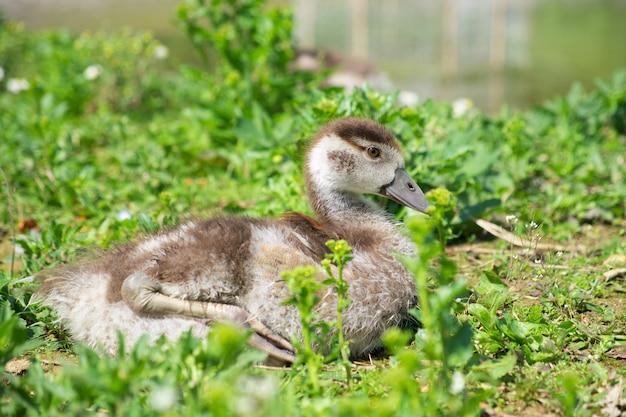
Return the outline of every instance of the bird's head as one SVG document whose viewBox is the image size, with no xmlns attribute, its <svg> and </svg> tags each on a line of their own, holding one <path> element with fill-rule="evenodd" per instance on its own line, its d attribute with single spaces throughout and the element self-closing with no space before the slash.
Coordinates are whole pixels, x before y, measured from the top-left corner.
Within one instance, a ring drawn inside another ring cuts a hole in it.
<svg viewBox="0 0 626 417">
<path fill-rule="evenodd" d="M 410 208 L 424 212 L 428 204 L 422 191 L 412 178 L 407 174 L 399 144 L 392 134 L 381 125 L 371 120 L 358 118 L 346 118 L 331 122 L 323 127 L 312 142 L 307 155 L 306 165 L 308 181 L 314 185 L 318 193 L 333 192 L 382 195 Z"/>
</svg>

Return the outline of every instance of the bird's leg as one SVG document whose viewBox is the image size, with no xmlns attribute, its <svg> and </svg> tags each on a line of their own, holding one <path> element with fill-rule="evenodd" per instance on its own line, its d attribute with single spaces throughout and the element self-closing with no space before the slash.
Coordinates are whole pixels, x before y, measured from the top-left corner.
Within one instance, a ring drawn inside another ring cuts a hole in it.
<svg viewBox="0 0 626 417">
<path fill-rule="evenodd" d="M 132 308 L 146 314 L 167 314 L 180 315 L 220 322 L 229 322 L 249 327 L 255 332 L 249 340 L 250 345 L 266 352 L 271 358 L 283 363 L 292 364 L 295 358 L 293 354 L 294 350 L 292 346 L 287 340 L 276 334 L 256 318 L 252 317 L 241 307 L 228 304 L 190 300 L 184 300 L 168 296 L 160 292 L 160 284 L 143 272 L 138 272 L 126 277 L 121 289 L 122 297 Z"/>
</svg>

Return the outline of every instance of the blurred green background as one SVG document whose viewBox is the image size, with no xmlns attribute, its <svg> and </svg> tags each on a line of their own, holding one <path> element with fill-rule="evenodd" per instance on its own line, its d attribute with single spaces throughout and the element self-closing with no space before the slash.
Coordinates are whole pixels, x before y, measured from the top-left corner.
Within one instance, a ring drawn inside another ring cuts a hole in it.
<svg viewBox="0 0 626 417">
<path fill-rule="evenodd" d="M 626 0 L 388 0 L 283 0 L 272 2 L 294 6 L 296 22 L 295 35 L 301 47 L 329 50 L 339 53 L 349 68 L 357 68 L 357 79 L 364 77 L 377 87 L 384 89 L 397 88 L 414 92 L 421 98 L 454 99 L 465 96 L 487 111 L 496 111 L 504 104 L 519 108 L 533 106 L 556 94 L 563 94 L 575 80 L 590 86 L 593 79 L 607 76 L 626 65 Z M 30 0 L 26 1 L 0 0 L 0 9 L 7 18 L 23 21 L 27 28 L 67 27 L 78 30 L 112 30 L 124 27 L 150 30 L 169 47 L 173 56 L 187 62 L 196 59 L 190 44 L 173 21 L 177 0 Z"/>
</svg>

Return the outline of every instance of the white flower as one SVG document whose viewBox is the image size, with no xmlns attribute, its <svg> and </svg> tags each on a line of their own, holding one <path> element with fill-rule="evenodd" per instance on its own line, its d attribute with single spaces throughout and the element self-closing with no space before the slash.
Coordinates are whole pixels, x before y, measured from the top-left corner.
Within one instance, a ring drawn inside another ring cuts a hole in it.
<svg viewBox="0 0 626 417">
<path fill-rule="evenodd" d="M 509 224 L 516 224 L 518 221 L 518 217 L 514 215 L 507 215 L 505 218 L 506 222 Z"/>
<path fill-rule="evenodd" d="M 128 210 L 121 210 L 117 213 L 116 217 L 119 221 L 123 221 L 126 220 L 131 219 L 132 215 Z"/>
<path fill-rule="evenodd" d="M 20 278 L 14 282 L 17 283 L 31 283 L 35 282 L 35 277 L 31 275 Z"/>
<path fill-rule="evenodd" d="M 260 379 L 257 384 L 256 389 L 256 394 L 258 398 L 263 399 L 267 399 L 273 397 L 276 393 L 278 388 L 276 382 L 271 378 L 266 377 Z"/>
<path fill-rule="evenodd" d="M 168 410 L 173 407 L 177 400 L 177 393 L 175 389 L 171 387 L 167 386 L 162 386 L 154 389 L 151 393 L 149 397 L 149 402 L 152 408 L 157 411 L 163 412 Z"/>
<path fill-rule="evenodd" d="M 3 68 L 1 66 L 0 69 L 0 80 L 1 82 L 4 78 L 5 72 Z"/>
<path fill-rule="evenodd" d="M 102 72 L 102 68 L 101 66 L 97 64 L 92 64 L 94 65 L 90 65 L 84 70 L 83 74 L 86 79 L 90 81 L 97 79 L 101 74 Z"/>
<path fill-rule="evenodd" d="M 528 225 L 529 228 L 534 229 L 538 228 L 538 224 L 533 221 L 531 221 Z"/>
<path fill-rule="evenodd" d="M 27 90 L 31 87 L 28 81 L 24 79 L 18 79 L 12 78 L 7 81 L 7 89 L 10 93 L 14 94 L 18 94 L 22 91 Z"/>
<path fill-rule="evenodd" d="M 157 59 L 162 60 L 167 58 L 169 54 L 169 51 L 167 47 L 163 45 L 158 45 L 154 50 L 154 57 Z"/>
<path fill-rule="evenodd" d="M 460 117 L 467 113 L 473 106 L 473 102 L 470 99 L 466 98 L 459 98 L 452 103 L 453 115 L 455 117 Z"/>
<path fill-rule="evenodd" d="M 407 107 L 412 107 L 418 104 L 419 102 L 419 96 L 414 92 L 406 90 L 404 90 L 399 93 L 398 97 L 398 101 L 400 105 Z"/>
<path fill-rule="evenodd" d="M 463 374 L 458 371 L 455 371 L 452 376 L 452 382 L 450 388 L 450 392 L 453 394 L 458 394 L 464 390 L 465 386 L 465 382 Z"/>
<path fill-rule="evenodd" d="M 253 398 L 249 396 L 240 396 L 236 401 L 234 405 L 235 410 L 237 414 L 243 416 L 247 416 L 251 415 L 258 409 L 258 405 L 257 401 Z"/>
<path fill-rule="evenodd" d="M 239 391 L 243 394 L 251 396 L 261 400 L 264 400 L 273 397 L 276 393 L 278 389 L 277 383 L 273 378 L 267 377 L 243 377 L 238 380 Z"/>
</svg>

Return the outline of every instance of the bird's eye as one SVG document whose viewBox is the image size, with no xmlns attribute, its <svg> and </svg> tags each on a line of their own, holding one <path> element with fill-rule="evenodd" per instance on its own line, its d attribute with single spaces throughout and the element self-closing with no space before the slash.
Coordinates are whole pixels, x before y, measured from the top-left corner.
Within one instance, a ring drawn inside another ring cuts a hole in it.
<svg viewBox="0 0 626 417">
<path fill-rule="evenodd" d="M 367 148 L 367 152 L 368 156 L 374 159 L 379 158 L 381 153 L 380 149 L 372 146 Z"/>
</svg>

